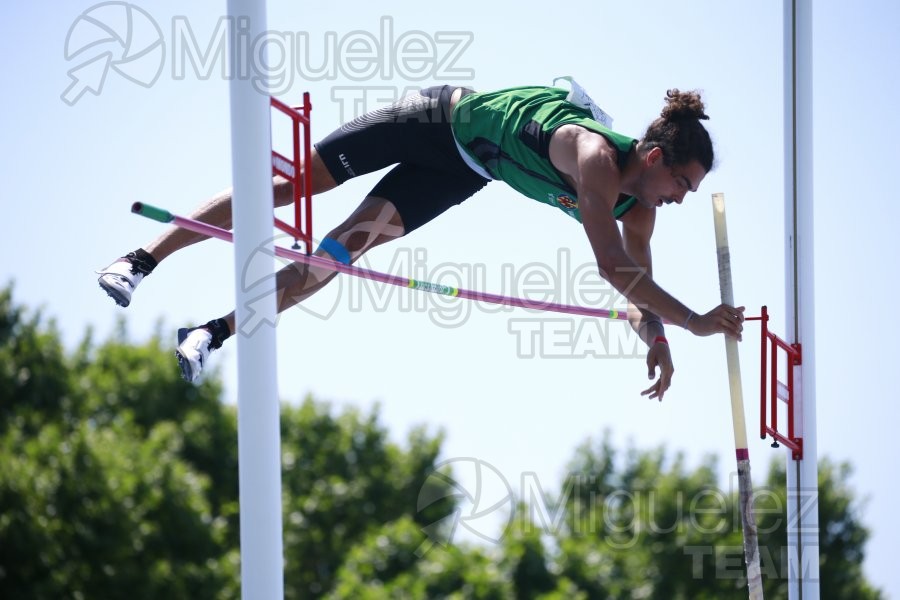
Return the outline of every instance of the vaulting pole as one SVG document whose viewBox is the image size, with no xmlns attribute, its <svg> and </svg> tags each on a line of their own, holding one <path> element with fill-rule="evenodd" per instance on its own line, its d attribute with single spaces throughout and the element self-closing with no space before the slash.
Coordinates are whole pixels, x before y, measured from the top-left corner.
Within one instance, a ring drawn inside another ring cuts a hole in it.
<svg viewBox="0 0 900 600">
<path fill-rule="evenodd" d="M 756 523 L 753 511 L 753 495 L 742 388 L 738 343 L 736 339 L 725 336 L 725 342 L 732 411 L 733 428 L 738 472 L 740 508 L 749 594 L 750 600 L 763 600 L 763 592 Z M 725 212 L 725 201 L 723 193 L 712 194 L 721 299 L 723 303 L 734 306 L 734 300 Z"/>
</svg>

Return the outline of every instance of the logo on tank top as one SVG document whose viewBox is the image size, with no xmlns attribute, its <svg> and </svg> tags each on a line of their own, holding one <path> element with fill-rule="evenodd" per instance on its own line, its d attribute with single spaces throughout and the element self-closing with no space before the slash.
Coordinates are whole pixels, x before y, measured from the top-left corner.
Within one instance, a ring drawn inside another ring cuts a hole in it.
<svg viewBox="0 0 900 600">
<path fill-rule="evenodd" d="M 577 201 L 568 195 L 564 194 L 556 196 L 556 202 L 562 207 L 569 210 L 577 208 Z"/>
</svg>

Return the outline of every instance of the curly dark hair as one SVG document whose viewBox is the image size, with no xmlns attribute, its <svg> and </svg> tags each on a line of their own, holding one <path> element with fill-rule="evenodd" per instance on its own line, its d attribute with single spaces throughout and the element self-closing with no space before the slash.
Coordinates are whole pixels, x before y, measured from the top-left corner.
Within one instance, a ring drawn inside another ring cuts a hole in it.
<svg viewBox="0 0 900 600">
<path fill-rule="evenodd" d="M 705 113 L 705 106 L 698 91 L 683 92 L 677 89 L 669 89 L 666 94 L 665 105 L 659 118 L 652 122 L 641 141 L 642 145 L 648 150 L 658 146 L 663 152 L 663 161 L 667 166 L 684 165 L 696 159 L 708 173 L 713 168 L 714 154 L 711 138 L 701 121 L 710 119 Z"/>
</svg>

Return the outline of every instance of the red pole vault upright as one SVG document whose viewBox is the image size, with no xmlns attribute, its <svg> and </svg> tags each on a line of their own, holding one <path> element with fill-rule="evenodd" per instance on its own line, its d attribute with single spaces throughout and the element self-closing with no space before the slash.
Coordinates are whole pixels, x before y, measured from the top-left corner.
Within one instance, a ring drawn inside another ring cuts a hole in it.
<svg viewBox="0 0 900 600">
<path fill-rule="evenodd" d="M 312 171 L 303 167 L 311 157 L 311 122 L 310 115 L 312 108 L 309 92 L 303 94 L 303 105 L 299 107 L 292 107 L 275 98 L 271 98 L 272 107 L 288 116 L 292 121 L 293 155 L 290 159 L 272 149 L 272 162 L 273 174 L 280 176 L 291 182 L 293 190 L 294 224 L 289 224 L 276 217 L 275 226 L 295 239 L 294 249 L 299 249 L 301 243 L 306 254 L 311 254 L 312 236 Z"/>
<path fill-rule="evenodd" d="M 760 317 L 747 317 L 747 321 L 756 320 L 761 321 L 761 361 L 760 406 L 760 438 L 765 439 L 770 435 L 773 439 L 772 447 L 776 448 L 783 445 L 792 451 L 792 459 L 797 460 L 803 459 L 803 438 L 795 432 L 799 400 L 795 384 L 795 368 L 802 365 L 802 352 L 800 343 L 789 344 L 768 329 L 769 316 L 767 307 L 763 305 Z M 786 404 L 787 431 L 779 430 L 778 404 L 779 400 Z M 787 356 L 786 373 L 787 383 L 779 381 L 779 350 L 783 351 Z"/>
</svg>

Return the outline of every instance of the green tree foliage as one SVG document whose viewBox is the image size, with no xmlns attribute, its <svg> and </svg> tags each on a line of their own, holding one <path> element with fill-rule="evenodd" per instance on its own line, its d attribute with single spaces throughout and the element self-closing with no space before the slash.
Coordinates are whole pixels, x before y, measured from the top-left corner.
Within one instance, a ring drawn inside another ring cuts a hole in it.
<svg viewBox="0 0 900 600">
<path fill-rule="evenodd" d="M 454 599 L 503 600 L 514 597 L 515 588 L 494 556 L 479 548 L 465 548 L 455 545 L 431 547 L 423 538 L 420 526 L 409 518 L 403 518 L 375 530 L 351 550 L 339 571 L 333 591 L 326 596 L 330 600 L 383 599 L 404 598 L 417 599 L 440 598 Z"/>
<path fill-rule="evenodd" d="M 69 403 L 69 374 L 63 356 L 63 350 L 54 324 L 42 327 L 40 314 L 28 316 L 23 307 L 13 305 L 11 286 L 0 290 L 0 401 L 0 433 L 13 428 L 26 433 L 35 433 L 44 419 L 59 419 L 63 406 Z"/>
<path fill-rule="evenodd" d="M 453 472 L 433 476 L 442 438 L 417 428 L 399 445 L 391 441 L 376 412 L 339 411 L 308 398 L 299 405 L 284 405 L 281 418 L 286 598 L 351 599 L 587 600 L 605 598 L 711 599 L 746 597 L 736 478 L 724 490 L 713 458 L 690 469 L 681 455 L 669 458 L 664 449 L 615 451 L 607 439 L 577 447 L 566 478 L 540 508 L 521 502 L 499 544 L 485 546 L 457 543 L 447 545 L 429 537 L 451 526 L 458 496 L 451 487 Z M 11 288 L 0 290 L 0 599 L 240 598 L 236 409 L 221 402 L 221 383 L 214 372 L 198 386 L 183 383 L 168 346 L 158 335 L 144 344 L 125 343 L 124 324 L 112 339 L 95 345 L 89 332 L 76 350 L 66 353 L 53 323 L 13 303 Z M 822 460 L 819 473 L 822 598 L 881 598 L 865 579 L 861 568 L 868 532 L 860 522 L 861 505 L 847 483 L 851 468 Z M 760 547 L 767 599 L 787 597 L 784 461 L 775 460 L 766 479 L 756 473 Z"/>
<path fill-rule="evenodd" d="M 706 599 L 747 597 L 736 473 L 723 490 L 714 459 L 708 458 L 699 468 L 688 470 L 681 455 L 667 461 L 664 450 L 645 451 L 629 450 L 621 460 L 606 438 L 596 447 L 586 443 L 577 450 L 556 509 L 564 509 L 565 525 L 548 532 L 556 550 L 544 552 L 544 565 L 532 558 L 532 576 L 542 579 L 549 570 L 568 580 L 589 598 Z M 822 599 L 881 598 L 881 594 L 866 581 L 862 573 L 863 549 L 869 533 L 859 520 L 860 506 L 846 482 L 850 467 L 822 460 L 819 473 L 820 569 Z M 787 598 L 787 498 L 783 458 L 773 459 L 766 483 L 755 488 L 761 562 L 767 598 Z"/>
<path fill-rule="evenodd" d="M 221 402 L 221 382 L 213 375 L 198 386 L 183 383 L 170 351 L 158 335 L 141 346 L 122 342 L 127 336 L 122 324 L 112 339 L 95 346 L 88 334 L 74 353 L 65 354 L 55 327 L 13 303 L 11 289 L 0 291 L 0 597 L 5 599 L 62 598 L 239 598 L 239 544 L 236 409 Z M 414 501 L 439 451 L 440 439 L 420 429 L 409 434 L 407 450 L 390 441 L 376 414 L 362 415 L 352 410 L 336 416 L 330 407 L 307 400 L 300 407 L 284 406 L 282 424 L 285 517 L 286 597 L 291 598 L 317 597 L 328 591 L 345 556 L 372 532 L 396 519 L 436 520 L 452 507 L 450 499 L 417 513 Z"/>
<path fill-rule="evenodd" d="M 859 514 L 862 507 L 848 484 L 853 471 L 849 464 L 836 464 L 827 459 L 821 459 L 818 468 L 818 493 L 820 540 L 820 583 L 822 598 L 872 600 L 883 596 L 867 582 L 862 571 L 865 545 L 869 537 L 869 531 L 862 525 Z M 785 461 L 772 461 L 764 490 L 772 494 L 763 494 L 759 499 L 758 527 L 760 531 L 761 558 L 771 557 L 764 566 L 763 575 L 775 575 L 766 578 L 766 591 L 773 597 L 787 597 L 787 561 L 785 544 L 788 534 L 787 520 L 781 507 L 789 501 L 796 502 L 796 497 L 787 498 L 785 492 Z M 799 499 L 802 507 L 809 500 L 809 492 L 802 491 Z"/>
<path fill-rule="evenodd" d="M 133 427 L 98 429 L 86 421 L 67 431 L 50 424 L 28 439 L 17 433 L 5 436 L 0 452 L 4 466 L 0 480 L 0 506 L 4 507 L 0 525 L 2 577 L 0 583 L 4 598 L 209 598 L 235 576 L 221 559 L 225 525 L 213 518 L 205 493 L 209 482 L 179 458 L 181 435 L 172 424 L 156 426 L 144 440 Z"/>
<path fill-rule="evenodd" d="M 597 448 L 585 443 L 577 451 L 564 484 L 561 500 L 566 515 L 565 526 L 554 533 L 560 548 L 558 555 L 549 559 L 556 562 L 561 573 L 572 581 L 591 598 L 722 598 L 740 588 L 740 582 L 714 569 L 696 568 L 694 556 L 704 557 L 740 544 L 741 534 L 735 528 L 730 495 L 719 488 L 712 458 L 691 473 L 679 455 L 668 465 L 663 450 L 644 452 L 629 450 L 621 462 L 606 438 Z M 740 564 L 734 572 L 735 578 L 741 575 Z"/>
<path fill-rule="evenodd" d="M 10 288 L 0 292 L 0 499 L 0 598 L 216 598 L 236 589 L 237 576 L 234 547 L 236 539 L 221 498 L 234 498 L 234 489 L 222 494 L 222 484 L 234 480 L 233 435 L 218 448 L 202 447 L 186 425 L 202 420 L 201 428 L 211 439 L 222 432 L 212 425 L 217 420 L 228 421 L 219 402 L 220 384 L 186 385 L 172 367 L 171 354 L 162 350 L 158 337 L 139 347 L 110 341 L 94 348 L 88 335 L 72 356 L 66 356 L 53 323 L 44 326 L 40 314 L 29 315 L 25 309 L 13 305 Z M 236 503 L 231 499 L 231 514 L 236 514 Z"/>
<path fill-rule="evenodd" d="M 353 547 L 383 525 L 405 518 L 418 527 L 417 534 L 422 541 L 421 526 L 437 520 L 452 509 L 451 501 L 438 502 L 421 512 L 416 511 L 416 500 L 427 476 L 433 469 L 440 445 L 440 437 L 430 438 L 423 429 L 414 430 L 407 439 L 408 450 L 403 450 L 389 441 L 387 432 L 379 425 L 376 414 L 365 416 L 352 409 L 336 417 L 325 406 L 307 400 L 300 407 L 285 406 L 282 412 L 283 484 L 285 495 L 286 598 L 306 598 L 318 596 L 330 590 L 337 571 Z"/>
</svg>

